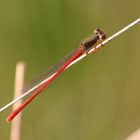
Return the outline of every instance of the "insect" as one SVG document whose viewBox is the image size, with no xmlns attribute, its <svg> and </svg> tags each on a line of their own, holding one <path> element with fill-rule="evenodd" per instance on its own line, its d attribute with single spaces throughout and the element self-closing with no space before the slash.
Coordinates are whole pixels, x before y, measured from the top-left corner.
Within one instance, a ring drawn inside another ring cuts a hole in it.
<svg viewBox="0 0 140 140">
<path fill-rule="evenodd" d="M 100 29 L 99 28 L 95 29 L 93 33 L 87 38 L 81 42 L 79 47 L 73 51 L 71 52 L 62 59 L 56 64 L 53 66 L 46 72 L 40 75 L 26 85 L 23 89 L 23 94 L 19 97 L 14 100 L 2 108 L 0 109 L 0 113 L 1 112 L 19 100 L 23 98 L 32 93 L 33 93 L 23 104 L 14 111 L 9 116 L 7 120 L 10 121 L 23 109 L 38 95 L 43 91 L 41 90 L 43 90 L 50 85 L 52 81 L 56 79 L 58 75 L 59 75 L 65 70 L 69 67 L 69 65 L 77 59 L 82 55 L 84 54 L 88 55 L 89 51 L 93 48 L 95 48 L 94 50 L 96 51 L 96 45 L 100 44 L 104 39 L 105 41 L 106 36 L 104 32 Z"/>
<path fill-rule="evenodd" d="M 6 109 L 21 99 L 25 97 L 31 93 L 35 91 L 35 93 L 30 96 L 23 104 L 10 114 L 7 120 L 10 121 L 25 107 L 45 88 L 61 73 L 68 68 L 74 64 L 82 59 L 89 54 L 96 52 L 96 50 L 97 50 L 103 47 L 103 45 L 104 45 L 132 27 L 137 24 L 140 23 L 140 18 L 138 18 L 111 36 L 106 39 L 105 40 L 106 36 L 102 30 L 98 29 L 94 30 L 93 34 L 88 38 L 81 42 L 80 47 L 77 49 L 68 54 L 68 55 L 59 61 L 55 66 L 51 67 L 49 71 L 42 76 L 42 75 L 37 78 L 35 78 L 34 82 L 30 82 L 27 87 L 26 85 L 23 91 L 23 94 L 6 105 L 0 109 L 0 112 L 4 111 Z"/>
</svg>

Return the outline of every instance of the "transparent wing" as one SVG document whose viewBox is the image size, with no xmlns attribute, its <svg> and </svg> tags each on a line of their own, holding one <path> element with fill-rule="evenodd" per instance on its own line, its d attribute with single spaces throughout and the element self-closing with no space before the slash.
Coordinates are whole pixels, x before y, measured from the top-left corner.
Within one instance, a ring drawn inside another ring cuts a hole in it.
<svg viewBox="0 0 140 140">
<path fill-rule="evenodd" d="M 53 66 L 48 69 L 49 70 L 39 75 L 25 85 L 22 91 L 22 93 L 24 93 L 28 91 L 38 85 L 40 86 L 37 87 L 37 88 L 41 86 L 42 85 L 39 85 L 42 81 L 46 81 L 44 80 L 48 78 L 55 73 L 69 60 L 78 50 L 79 49 L 76 49 L 74 50 L 64 57 L 57 63 Z M 35 88 L 32 92 L 36 90 Z"/>
</svg>

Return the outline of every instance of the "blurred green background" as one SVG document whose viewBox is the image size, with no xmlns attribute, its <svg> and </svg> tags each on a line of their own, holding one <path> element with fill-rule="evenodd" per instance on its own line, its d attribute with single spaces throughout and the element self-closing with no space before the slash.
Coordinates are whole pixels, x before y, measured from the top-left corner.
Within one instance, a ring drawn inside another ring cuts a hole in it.
<svg viewBox="0 0 140 140">
<path fill-rule="evenodd" d="M 137 25 L 109 43 L 94 55 L 89 56 L 65 72 L 46 90 L 31 104 L 23 111 L 22 124 L 21 140 L 108 140 L 122 140 L 135 130 L 140 127 L 140 71 L 140 25 Z M 0 107 L 12 100 L 13 96 L 14 86 L 15 66 L 17 62 L 21 60 L 26 62 L 26 71 L 25 82 L 29 81 L 35 76 L 55 63 L 62 57 L 73 49 L 78 47 L 80 42 L 91 33 L 93 32 L 94 28 L 99 27 L 103 29 L 106 33 L 109 36 L 139 17 L 140 9 L 140 0 L 135 0 L 131 1 L 125 0 L 54 0 L 6 0 L 0 2 L 0 62 L 1 66 L 0 71 Z M 5 140 L 9 140 L 10 134 L 10 125 L 5 120 L 6 116 L 12 111 L 9 109 L 0 114 L 0 139 Z"/>
</svg>

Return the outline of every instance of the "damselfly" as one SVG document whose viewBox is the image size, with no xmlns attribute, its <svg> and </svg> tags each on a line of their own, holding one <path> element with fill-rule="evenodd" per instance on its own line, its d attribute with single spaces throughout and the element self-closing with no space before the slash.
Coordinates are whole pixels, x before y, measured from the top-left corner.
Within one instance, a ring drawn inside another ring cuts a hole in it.
<svg viewBox="0 0 140 140">
<path fill-rule="evenodd" d="M 77 59 L 82 55 L 85 54 L 87 55 L 90 50 L 94 47 L 95 49 L 93 50 L 96 50 L 96 45 L 100 43 L 104 40 L 105 40 L 106 36 L 103 31 L 98 28 L 99 29 L 94 30 L 93 34 L 89 37 L 82 41 L 79 48 L 73 51 L 66 56 L 62 59 L 55 65 L 48 70 L 47 72 L 42 75 L 39 76 L 30 82 L 24 87 L 23 92 L 22 98 L 28 95 L 29 93 L 36 92 L 30 96 L 25 102 L 14 111 L 11 113 L 7 119 L 9 121 L 10 121 L 24 108 L 38 95 L 39 95 L 44 88 L 48 87 L 49 84 L 60 74 L 66 69 L 68 68 L 71 63 Z M 12 104 L 16 102 L 17 100 L 14 100 L 16 101 L 12 102 L 6 106 L 6 108 L 10 106 Z M 20 99 L 17 99 L 20 100 L 21 98 L 20 96 Z M 4 107 L 3 111 L 5 109 Z M 1 110 L 2 112 L 2 109 Z"/>
<path fill-rule="evenodd" d="M 0 112 L 4 111 L 6 109 L 21 99 L 32 93 L 35 89 L 36 91 L 23 105 L 18 108 L 8 117 L 8 121 L 11 121 L 27 104 L 31 102 L 33 98 L 34 98 L 46 87 L 62 72 L 74 64 L 82 59 L 87 56 L 87 54 L 93 53 L 98 49 L 100 49 L 104 45 L 118 36 L 129 29 L 130 28 L 139 23 L 140 23 L 140 18 L 138 18 L 111 36 L 106 39 L 105 40 L 106 36 L 100 29 L 96 29 L 92 35 L 91 36 L 91 37 L 83 41 L 78 49 L 75 50 L 68 55 L 57 64 L 53 67 L 46 73 L 43 76 L 39 76 L 39 78 L 37 78 L 36 77 L 35 82 L 33 82 L 24 88 L 23 93 L 23 94 L 12 101 L 0 109 Z"/>
</svg>

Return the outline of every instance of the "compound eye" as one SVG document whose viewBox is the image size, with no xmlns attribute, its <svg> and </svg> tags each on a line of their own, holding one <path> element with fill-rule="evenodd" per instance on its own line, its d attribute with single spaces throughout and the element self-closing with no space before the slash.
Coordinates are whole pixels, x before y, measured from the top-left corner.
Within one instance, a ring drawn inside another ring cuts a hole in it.
<svg viewBox="0 0 140 140">
<path fill-rule="evenodd" d="M 106 39 L 106 35 L 104 34 L 102 34 L 100 38 L 102 39 L 100 40 L 105 40 Z"/>
<path fill-rule="evenodd" d="M 96 28 L 94 31 L 95 32 L 93 33 L 98 35 L 98 30 Z"/>
<path fill-rule="evenodd" d="M 106 36 L 103 31 L 98 28 L 94 30 L 94 35 L 95 33 L 98 37 L 99 35 L 100 40 L 105 40 L 106 38 Z"/>
</svg>

